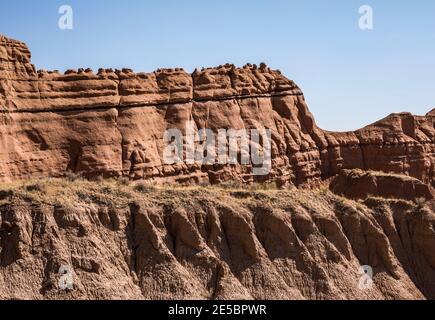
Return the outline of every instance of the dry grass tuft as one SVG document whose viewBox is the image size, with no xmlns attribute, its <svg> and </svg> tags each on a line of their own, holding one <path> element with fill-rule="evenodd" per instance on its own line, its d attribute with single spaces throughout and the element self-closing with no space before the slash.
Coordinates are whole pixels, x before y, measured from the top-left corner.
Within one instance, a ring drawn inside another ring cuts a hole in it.
<svg viewBox="0 0 435 320">
<path fill-rule="evenodd" d="M 33 183 L 32 183 L 28 185 L 24 185 L 26 186 L 24 187 L 27 192 L 45 192 L 45 186 L 42 182 L 38 181 Z"/>
<path fill-rule="evenodd" d="M 143 182 L 139 182 L 134 186 L 134 190 L 137 192 L 144 193 L 150 193 L 156 191 L 157 189 L 156 187 L 150 184 Z"/>
<path fill-rule="evenodd" d="M 121 186 L 129 186 L 130 184 L 130 179 L 128 177 L 124 177 L 122 176 L 117 179 L 117 184 Z"/>
<path fill-rule="evenodd" d="M 73 182 L 77 180 L 81 179 L 81 175 L 79 174 L 77 174 L 71 171 L 69 171 L 65 173 L 65 177 L 68 181 Z"/>
</svg>

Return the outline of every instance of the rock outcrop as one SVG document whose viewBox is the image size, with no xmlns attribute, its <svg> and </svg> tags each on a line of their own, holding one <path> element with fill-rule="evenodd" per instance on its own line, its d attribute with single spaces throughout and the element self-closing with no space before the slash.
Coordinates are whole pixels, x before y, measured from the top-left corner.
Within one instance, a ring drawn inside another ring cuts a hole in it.
<svg viewBox="0 0 435 320">
<path fill-rule="evenodd" d="M 434 196 L 430 186 L 417 179 L 402 175 L 388 174 L 380 172 L 366 172 L 359 170 L 343 170 L 333 179 L 330 185 L 331 191 L 335 193 L 351 199 L 360 199 L 364 200 L 373 196 L 390 199 L 400 199 L 412 201 L 423 202 L 433 200 Z"/>
<path fill-rule="evenodd" d="M 24 43 L 0 37 L 0 180 L 7 181 L 34 176 L 62 176 L 68 171 L 80 173 L 89 178 L 126 176 L 132 179 L 170 180 L 189 183 L 204 181 L 215 183 L 233 179 L 247 181 L 258 179 L 274 180 L 281 184 L 309 184 L 335 175 L 342 169 L 356 168 L 406 174 L 434 185 L 435 130 L 433 112 L 425 116 L 414 116 L 410 114 L 395 114 L 356 132 L 340 133 L 327 132 L 318 128 L 305 102 L 302 92 L 294 82 L 263 64 L 259 66 L 249 64 L 242 68 L 229 65 L 195 71 L 191 75 L 180 69 L 163 69 L 150 73 L 135 73 L 128 69 L 118 70 L 100 69 L 96 75 L 91 69 L 69 70 L 62 75 L 58 72 L 36 71 L 31 63 L 30 52 Z M 272 170 L 267 177 L 254 177 L 250 166 L 185 164 L 167 165 L 163 162 L 164 130 L 177 128 L 184 131 L 186 121 L 194 121 L 196 129 L 272 129 Z"/>
<path fill-rule="evenodd" d="M 434 109 L 425 116 L 415 116 L 408 113 L 395 114 L 355 132 L 337 133 L 320 129 L 309 111 L 300 88 L 292 81 L 263 64 L 238 68 L 230 64 L 187 73 L 181 69 L 161 69 L 151 73 L 135 73 L 131 70 L 100 69 L 96 74 L 91 69 L 69 70 L 64 73 L 39 71 L 32 65 L 30 52 L 24 43 L 0 36 L 0 211 L 0 299 L 417 299 L 435 299 L 435 235 L 434 231 L 435 115 Z M 164 164 L 164 133 L 169 129 L 178 129 L 185 134 L 187 122 L 193 122 L 195 132 L 206 128 L 217 132 L 221 129 L 271 129 L 272 168 L 268 176 L 253 176 L 251 164 Z M 270 182 L 288 186 L 287 190 L 257 190 L 243 182 L 244 188 L 222 187 L 181 188 L 175 184 L 157 189 L 141 182 L 134 186 L 129 180 L 191 184 L 203 182 L 217 184 L 230 180 Z M 293 185 L 314 185 L 331 178 L 331 192 L 325 188 L 316 190 L 296 189 Z M 65 288 L 59 284 L 68 269 L 74 286 Z M 369 266 L 373 272 L 373 283 L 369 282 L 360 266 Z M 110 177 L 123 179 L 83 180 L 78 174 L 87 178 Z"/>
<path fill-rule="evenodd" d="M 108 181 L 94 182 L 51 179 L 46 181 L 19 183 L 20 186 L 0 191 L 0 299 L 376 299 L 435 299 L 435 213 L 427 207 L 401 200 L 388 200 L 369 198 L 362 202 L 348 200 L 326 191 L 292 190 L 268 190 L 264 191 L 210 188 L 158 188 L 125 186 Z M 367 280 L 361 266 L 369 266 L 373 272 L 373 282 Z M 70 277 L 70 287 L 62 287 L 65 269 Z"/>
</svg>

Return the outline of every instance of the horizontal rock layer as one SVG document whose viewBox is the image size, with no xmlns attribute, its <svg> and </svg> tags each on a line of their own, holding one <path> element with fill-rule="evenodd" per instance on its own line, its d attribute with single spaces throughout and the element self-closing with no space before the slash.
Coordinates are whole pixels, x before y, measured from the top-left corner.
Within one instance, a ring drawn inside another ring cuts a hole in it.
<svg viewBox="0 0 435 320">
<path fill-rule="evenodd" d="M 330 189 L 335 193 L 351 199 L 360 199 L 364 200 L 374 196 L 392 199 L 402 199 L 419 202 L 424 202 L 429 200 L 433 200 L 434 196 L 429 186 L 417 179 L 399 175 L 376 172 L 366 172 L 359 170 L 343 170 L 333 179 L 330 185 Z"/>
<path fill-rule="evenodd" d="M 153 179 L 191 183 L 206 181 L 214 183 L 232 179 L 251 181 L 255 179 L 275 180 L 280 183 L 308 184 L 334 175 L 342 169 L 360 168 L 407 174 L 434 185 L 435 132 L 433 112 L 421 117 L 405 113 L 392 115 L 372 125 L 355 132 L 341 133 L 328 132 L 318 128 L 305 102 L 303 94 L 294 82 L 264 65 L 257 66 L 249 64 L 242 68 L 229 65 L 199 70 L 189 74 L 181 69 L 162 69 L 152 73 L 135 73 L 128 69 L 119 70 L 101 69 L 96 75 L 90 70 L 70 70 L 64 73 L 37 71 L 31 63 L 30 52 L 24 43 L 0 37 L 0 180 L 21 179 L 30 176 L 62 176 L 69 170 L 90 177 L 104 176 L 109 177 L 127 176 L 133 179 Z M 164 130 L 176 128 L 184 130 L 186 121 L 194 121 L 196 129 L 260 129 L 267 128 L 272 130 L 272 171 L 268 177 L 252 177 L 252 167 L 237 165 L 167 165 L 163 164 Z"/>
</svg>

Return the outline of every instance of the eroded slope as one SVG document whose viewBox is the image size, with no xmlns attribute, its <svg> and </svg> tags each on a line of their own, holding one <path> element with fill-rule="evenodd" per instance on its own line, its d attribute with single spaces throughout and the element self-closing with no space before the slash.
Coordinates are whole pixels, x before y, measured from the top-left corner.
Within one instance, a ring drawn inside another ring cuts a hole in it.
<svg viewBox="0 0 435 320">
<path fill-rule="evenodd" d="M 435 298 L 435 247 L 434 214 L 428 204 L 370 198 L 362 202 L 355 202 L 336 196 L 325 190 L 314 191 L 298 190 L 244 190 L 236 188 L 212 188 L 156 189 L 147 185 L 131 186 L 124 182 L 97 182 L 57 180 L 53 179 L 2 188 L 0 211 L 0 299 L 40 299 L 44 298 L 69 299 L 315 299 L 409 299 Z M 59 289 L 59 268 L 69 265 L 74 275 L 74 291 Z M 360 289 L 360 265 L 370 265 L 374 271 L 374 286 L 367 289 Z"/>
</svg>

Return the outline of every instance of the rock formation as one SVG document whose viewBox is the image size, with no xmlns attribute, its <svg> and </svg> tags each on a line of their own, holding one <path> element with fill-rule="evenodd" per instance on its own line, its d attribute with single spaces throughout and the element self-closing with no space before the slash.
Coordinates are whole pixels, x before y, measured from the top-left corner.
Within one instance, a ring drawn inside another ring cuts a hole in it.
<svg viewBox="0 0 435 320">
<path fill-rule="evenodd" d="M 133 188 L 105 180 L 97 182 L 52 179 L 0 191 L 0 299 L 377 299 L 435 299 L 435 215 L 428 207 L 399 199 L 391 200 L 369 198 L 362 202 L 348 200 L 323 190 L 247 190 L 208 188 Z M 70 270 L 73 286 L 68 289 L 58 283 L 64 275 L 59 270 Z M 363 264 L 373 269 L 373 283 L 364 283 Z"/>
<path fill-rule="evenodd" d="M 131 70 L 100 69 L 96 75 L 91 69 L 69 70 L 64 73 L 37 71 L 31 63 L 30 52 L 25 44 L 0 36 L 0 215 L 0 299 L 374 299 L 435 299 L 435 203 L 433 190 L 435 169 L 435 110 L 421 117 L 405 113 L 395 114 L 355 132 L 340 133 L 324 131 L 317 126 L 297 85 L 266 65 L 247 65 L 239 69 L 230 64 L 187 73 L 181 69 L 161 69 L 151 73 L 135 73 Z M 193 121 L 195 129 L 270 129 L 272 133 L 272 169 L 268 176 L 252 176 L 252 165 L 168 164 L 163 163 L 164 132 L 169 129 L 185 130 L 188 121 Z M 268 181 L 287 186 L 286 190 L 256 190 L 243 182 L 244 188 L 222 188 L 224 181 L 256 182 L 265 187 Z M 155 189 L 141 181 L 135 187 L 130 180 L 187 184 L 204 182 L 220 185 L 197 188 L 183 188 L 176 184 Z M 73 288 L 63 288 L 58 284 L 64 267 L 69 267 L 74 281 Z M 373 285 L 360 287 L 364 264 L 374 269 Z M 321 185 L 330 181 L 330 189 L 309 190 L 292 186 Z"/>
<path fill-rule="evenodd" d="M 433 200 L 434 196 L 430 186 L 417 179 L 402 175 L 388 174 L 380 172 L 366 172 L 359 170 L 342 170 L 332 181 L 329 188 L 335 193 L 351 199 L 360 199 L 364 200 L 372 196 L 393 199 L 403 199 L 412 201 L 423 202 Z"/>
<path fill-rule="evenodd" d="M 62 75 L 58 72 L 36 71 L 31 63 L 30 52 L 25 44 L 1 36 L 0 41 L 0 180 L 7 181 L 29 177 L 62 176 L 68 171 L 80 173 L 89 178 L 126 176 L 132 179 L 144 179 L 169 180 L 190 183 L 204 181 L 215 183 L 233 179 L 247 181 L 258 179 L 274 180 L 281 184 L 309 184 L 335 175 L 342 169 L 356 168 L 406 174 L 434 185 L 434 111 L 425 116 L 414 116 L 407 113 L 395 114 L 356 132 L 340 133 L 328 132 L 318 128 L 305 102 L 303 94 L 294 82 L 263 64 L 259 66 L 249 64 L 242 68 L 227 65 L 195 71 L 191 75 L 180 69 L 161 69 L 151 73 L 135 73 L 128 69 L 118 70 L 100 69 L 96 75 L 89 69 L 69 70 Z M 188 120 L 193 120 L 197 129 L 272 129 L 272 171 L 268 177 L 252 177 L 250 166 L 232 165 L 167 165 L 162 161 L 164 131 L 171 128 L 184 129 Z"/>
</svg>

